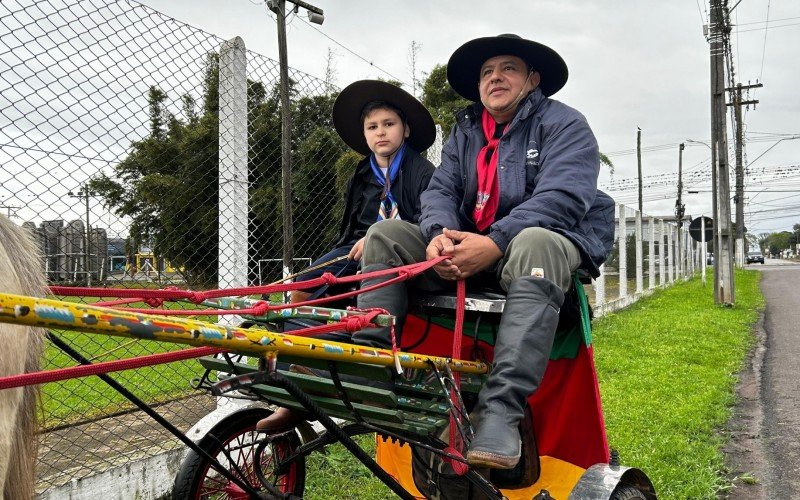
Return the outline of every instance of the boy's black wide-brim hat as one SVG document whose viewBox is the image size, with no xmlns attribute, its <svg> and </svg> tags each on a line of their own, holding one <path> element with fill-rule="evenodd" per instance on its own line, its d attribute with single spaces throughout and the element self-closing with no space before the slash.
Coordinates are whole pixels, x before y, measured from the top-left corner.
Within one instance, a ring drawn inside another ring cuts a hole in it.
<svg viewBox="0 0 800 500">
<path fill-rule="evenodd" d="M 410 129 L 410 135 L 406 142 L 416 151 L 421 153 L 432 145 L 436 136 L 435 126 L 432 116 L 421 102 L 411 95 L 395 85 L 377 80 L 361 80 L 351 84 L 341 91 L 334 104 L 332 115 L 335 129 L 344 142 L 351 148 L 361 154 L 368 156 L 372 153 L 367 144 L 364 134 L 361 114 L 364 106 L 373 101 L 384 101 L 398 108 L 404 113 Z"/>
<path fill-rule="evenodd" d="M 533 69 L 539 72 L 541 79 L 539 87 L 546 96 L 550 96 L 562 88 L 568 79 L 567 65 L 558 53 L 543 44 L 522 38 L 514 34 L 502 34 L 494 37 L 485 37 L 474 39 L 460 46 L 451 56 L 447 65 L 447 78 L 452 88 L 463 97 L 474 102 L 480 101 L 479 88 L 480 70 L 485 61 L 493 57 L 503 55 L 513 55 L 521 58 Z"/>
</svg>

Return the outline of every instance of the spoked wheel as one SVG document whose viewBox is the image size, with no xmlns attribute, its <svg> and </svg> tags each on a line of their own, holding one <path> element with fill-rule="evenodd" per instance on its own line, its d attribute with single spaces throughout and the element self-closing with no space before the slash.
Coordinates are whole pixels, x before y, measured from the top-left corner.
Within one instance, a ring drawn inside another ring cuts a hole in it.
<svg viewBox="0 0 800 500">
<path fill-rule="evenodd" d="M 264 482 L 274 486 L 279 492 L 302 496 L 305 482 L 305 456 L 300 456 L 288 463 L 282 463 L 281 459 L 289 456 L 301 445 L 296 433 L 292 432 L 273 438 L 255 431 L 256 422 L 272 413 L 266 409 L 256 408 L 237 412 L 222 420 L 199 442 L 200 446 L 213 457 L 226 469 L 242 479 L 255 490 L 264 493 L 268 499 L 269 490 Z M 242 500 L 251 498 L 244 489 L 212 467 L 211 463 L 191 450 L 184 460 L 178 473 L 173 490 L 173 499 L 214 500 L 221 499 Z"/>
<path fill-rule="evenodd" d="M 611 496 L 610 495 L 610 500 L 647 500 L 647 496 L 642 491 L 637 488 L 633 486 L 621 486 L 614 490 Z"/>
</svg>

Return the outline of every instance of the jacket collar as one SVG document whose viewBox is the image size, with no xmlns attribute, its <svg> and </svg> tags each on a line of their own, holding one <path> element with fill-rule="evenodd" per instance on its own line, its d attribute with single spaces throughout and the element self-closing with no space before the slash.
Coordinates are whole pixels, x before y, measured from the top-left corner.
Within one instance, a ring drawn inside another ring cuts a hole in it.
<svg viewBox="0 0 800 500">
<path fill-rule="evenodd" d="M 537 88 L 521 101 L 517 112 L 512 120 L 510 130 L 516 122 L 527 119 L 532 114 L 537 111 L 540 107 L 548 98 L 542 92 L 540 88 Z M 471 104 L 456 114 L 456 123 L 465 129 L 480 127 L 480 117 L 484 108 L 480 102 L 476 102 Z"/>
</svg>

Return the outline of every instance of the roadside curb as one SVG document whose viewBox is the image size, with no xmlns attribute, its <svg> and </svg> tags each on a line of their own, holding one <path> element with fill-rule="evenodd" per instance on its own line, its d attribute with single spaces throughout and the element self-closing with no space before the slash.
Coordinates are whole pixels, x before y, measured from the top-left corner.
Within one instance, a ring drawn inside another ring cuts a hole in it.
<svg viewBox="0 0 800 500">
<path fill-rule="evenodd" d="M 764 426 L 764 414 L 761 395 L 762 391 L 762 376 L 767 340 L 765 328 L 765 312 L 761 311 L 752 331 L 757 340 L 747 355 L 744 366 L 739 373 L 736 388 L 737 401 L 730 419 L 724 428 L 729 438 L 723 447 L 728 478 L 732 484 L 732 488 L 719 496 L 732 500 L 766 500 L 767 483 L 770 479 L 768 472 L 768 462 L 762 438 L 762 433 Z"/>
</svg>

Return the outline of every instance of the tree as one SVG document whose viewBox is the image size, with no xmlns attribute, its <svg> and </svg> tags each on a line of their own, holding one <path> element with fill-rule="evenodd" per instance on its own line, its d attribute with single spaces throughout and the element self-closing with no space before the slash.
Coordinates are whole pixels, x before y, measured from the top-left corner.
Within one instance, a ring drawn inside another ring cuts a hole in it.
<svg viewBox="0 0 800 500">
<path fill-rule="evenodd" d="M 458 95 L 450 86 L 447 80 L 447 70 L 446 65 L 436 65 L 431 72 L 427 74 L 422 85 L 422 102 L 426 106 L 433 117 L 434 121 L 442 127 L 444 137 L 448 137 L 455 122 L 455 114 L 469 104 L 469 101 Z"/>
<path fill-rule="evenodd" d="M 149 134 L 133 144 L 127 157 L 113 169 L 113 174 L 97 177 L 89 185 L 117 215 L 131 219 L 130 236 L 136 242 L 151 241 L 155 255 L 164 258 L 181 271 L 189 285 L 196 288 L 216 286 L 218 263 L 218 217 L 219 105 L 218 56 L 212 54 L 207 57 L 203 83 L 202 107 L 199 114 L 193 97 L 186 95 L 179 99 L 185 119 L 180 119 L 167 112 L 168 94 L 154 86 L 148 90 Z M 293 129 L 292 146 L 295 207 L 300 205 L 301 215 L 295 218 L 294 234 L 300 252 L 313 252 L 331 238 L 331 214 L 339 196 L 322 191 L 336 191 L 335 163 L 345 148 L 332 129 L 330 113 L 335 94 L 299 97 L 291 81 Z M 251 259 L 280 259 L 282 234 L 281 173 L 281 116 L 277 86 L 269 91 L 260 82 L 248 81 L 248 135 L 249 251 Z"/>
</svg>

